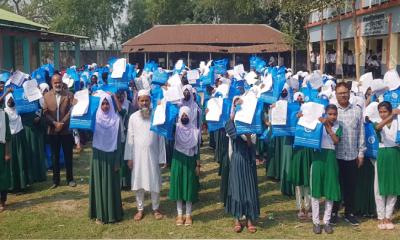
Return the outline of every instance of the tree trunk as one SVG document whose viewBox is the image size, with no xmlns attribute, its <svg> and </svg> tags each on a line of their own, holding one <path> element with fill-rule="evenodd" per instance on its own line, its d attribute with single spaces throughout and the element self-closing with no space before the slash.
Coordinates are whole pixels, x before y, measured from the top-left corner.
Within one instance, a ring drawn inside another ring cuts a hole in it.
<svg viewBox="0 0 400 240">
<path fill-rule="evenodd" d="M 323 6 L 320 10 L 321 14 L 321 24 L 320 41 L 320 69 L 321 73 L 324 73 L 325 61 L 323 45 L 323 29 L 324 25 L 323 14 Z"/>
<path fill-rule="evenodd" d="M 310 46 L 310 34 L 308 26 L 306 29 L 307 38 L 306 43 L 307 55 L 306 60 L 307 58 L 307 71 L 310 72 L 312 71 L 311 67 L 311 63 L 310 54 L 311 50 L 309 44 Z M 307 21 L 306 21 L 307 23 L 309 22 Z"/>
<path fill-rule="evenodd" d="M 337 41 L 336 60 L 336 72 L 338 72 L 341 74 L 342 80 L 343 82 L 344 80 L 343 65 L 342 53 L 341 32 L 341 20 L 340 7 L 341 6 L 337 5 L 337 12 L 339 17 L 338 21 L 337 36 Z M 338 59 L 341 59 L 341 61 L 338 61 Z M 339 68 L 339 72 L 338 70 Z"/>
<path fill-rule="evenodd" d="M 358 36 L 358 28 L 356 12 L 356 0 L 353 0 L 352 3 L 352 15 L 353 13 L 352 19 L 354 36 L 355 52 L 354 57 L 355 55 L 355 64 L 356 80 L 358 81 L 360 77 L 360 53 L 360 44 Z"/>
</svg>

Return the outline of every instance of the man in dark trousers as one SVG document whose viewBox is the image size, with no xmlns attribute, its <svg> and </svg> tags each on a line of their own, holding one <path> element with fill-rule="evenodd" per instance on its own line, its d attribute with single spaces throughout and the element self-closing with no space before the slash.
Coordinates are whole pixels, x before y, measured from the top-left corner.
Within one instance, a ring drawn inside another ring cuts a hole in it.
<svg viewBox="0 0 400 240">
<path fill-rule="evenodd" d="M 48 127 L 47 131 L 51 148 L 51 152 L 53 164 L 53 182 L 52 189 L 58 187 L 60 184 L 60 163 L 59 165 L 60 152 L 61 146 L 63 150 L 65 162 L 67 183 L 71 187 L 75 187 L 76 183 L 73 179 L 73 166 L 72 162 L 73 150 L 73 138 L 72 133 L 69 129 L 69 124 L 71 111 L 73 104 L 74 98 L 72 93 L 68 91 L 68 88 L 64 86 L 62 79 L 60 74 L 56 73 L 51 78 L 52 89 L 44 95 L 44 105 L 43 110 Z"/>
</svg>

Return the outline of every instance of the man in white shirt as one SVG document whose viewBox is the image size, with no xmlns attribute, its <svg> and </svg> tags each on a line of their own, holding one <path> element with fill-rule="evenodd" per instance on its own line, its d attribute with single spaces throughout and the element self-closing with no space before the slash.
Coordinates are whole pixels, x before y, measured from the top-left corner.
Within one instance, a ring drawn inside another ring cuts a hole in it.
<svg viewBox="0 0 400 240">
<path fill-rule="evenodd" d="M 150 120 L 150 95 L 148 90 L 140 90 L 138 94 L 138 102 L 140 110 L 132 114 L 129 120 L 125 148 L 124 159 L 128 161 L 128 167 L 132 170 L 131 177 L 131 182 L 132 190 L 136 192 L 136 200 L 138 212 L 134 217 L 134 221 L 140 221 L 144 216 L 144 204 L 145 192 L 150 192 L 151 195 L 152 207 L 155 219 L 159 220 L 163 218 L 163 216 L 159 210 L 161 183 L 161 170 L 160 165 L 166 165 L 166 155 L 164 138 L 151 131 L 150 130 L 151 121 Z"/>
</svg>

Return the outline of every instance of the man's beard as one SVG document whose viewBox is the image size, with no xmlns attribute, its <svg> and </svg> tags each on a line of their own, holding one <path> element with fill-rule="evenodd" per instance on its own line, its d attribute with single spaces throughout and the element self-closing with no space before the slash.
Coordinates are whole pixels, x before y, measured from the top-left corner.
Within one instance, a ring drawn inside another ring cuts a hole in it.
<svg viewBox="0 0 400 240">
<path fill-rule="evenodd" d="M 55 88 L 57 87 L 54 88 L 55 92 L 60 93 L 62 90 L 61 86 L 60 88 Z"/>
<path fill-rule="evenodd" d="M 147 119 L 150 118 L 150 109 L 146 107 L 144 107 L 140 109 L 140 114 L 141 112 L 142 117 Z"/>
</svg>

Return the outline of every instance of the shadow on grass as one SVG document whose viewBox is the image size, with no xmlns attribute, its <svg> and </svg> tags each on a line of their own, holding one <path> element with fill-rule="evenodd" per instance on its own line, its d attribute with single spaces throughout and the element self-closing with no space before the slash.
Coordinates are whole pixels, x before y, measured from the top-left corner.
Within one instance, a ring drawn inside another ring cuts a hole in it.
<svg viewBox="0 0 400 240">
<path fill-rule="evenodd" d="M 49 195 L 42 195 L 41 197 L 37 198 L 30 198 L 24 201 L 17 202 L 9 204 L 8 204 L 7 208 L 9 211 L 13 211 L 20 210 L 24 208 L 30 208 L 39 205 L 43 204 L 45 205 L 51 203 L 62 201 L 75 200 L 88 199 L 88 194 L 77 191 L 73 191 L 63 190 Z"/>
</svg>

